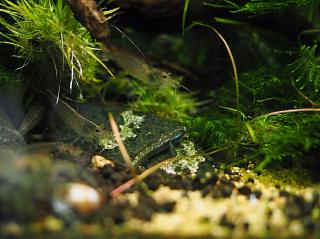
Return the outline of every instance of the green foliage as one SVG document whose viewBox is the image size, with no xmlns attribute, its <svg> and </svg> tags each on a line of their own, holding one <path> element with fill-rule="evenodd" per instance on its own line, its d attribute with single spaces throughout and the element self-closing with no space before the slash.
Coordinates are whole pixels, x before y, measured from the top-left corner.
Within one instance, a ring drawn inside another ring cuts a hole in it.
<svg viewBox="0 0 320 239">
<path fill-rule="evenodd" d="M 263 101 L 269 98 L 278 97 L 276 96 L 280 97 L 285 95 L 285 89 L 288 84 L 287 82 L 284 82 L 284 80 L 271 73 L 270 73 L 264 68 L 260 68 L 259 70 L 249 73 L 244 73 L 242 76 L 242 83 L 243 87 L 248 89 L 252 94 L 254 98 L 253 100 L 256 101 Z"/>
<path fill-rule="evenodd" d="M 186 121 L 189 131 L 189 136 L 203 147 L 208 152 L 223 151 L 230 156 L 233 157 L 229 163 L 239 163 L 243 161 L 255 161 L 257 164 L 257 169 L 261 169 L 269 165 L 283 166 L 295 164 L 311 167 L 317 163 L 317 153 L 320 149 L 320 114 L 304 113 L 289 114 L 277 115 L 268 117 L 264 116 L 258 117 L 251 120 L 246 119 L 242 121 L 241 125 L 237 126 L 236 120 L 226 116 L 221 116 L 221 118 L 214 119 L 199 117 Z M 302 158 L 307 159 L 303 162 Z M 234 154 L 229 153 L 234 152 Z"/>
<path fill-rule="evenodd" d="M 138 81 L 133 81 L 133 89 L 132 93 L 137 99 L 130 105 L 135 109 L 146 112 L 153 112 L 161 116 L 164 116 L 176 118 L 186 118 L 190 112 L 191 112 L 195 109 L 196 103 L 191 94 L 189 93 L 183 92 L 179 89 L 182 78 L 173 78 L 171 76 L 164 78 L 160 77 L 146 82 Z"/>
<path fill-rule="evenodd" d="M 317 46 L 303 46 L 297 51 L 295 53 L 297 57 L 289 64 L 281 69 L 275 69 L 262 67 L 255 71 L 248 72 L 240 74 L 240 84 L 241 88 L 240 101 L 240 110 L 246 114 L 253 117 L 270 112 L 275 110 L 295 108 L 296 107 L 307 107 L 311 105 L 315 106 L 319 105 L 320 67 L 319 57 L 316 52 Z M 233 90 L 228 86 L 225 85 L 215 91 L 215 99 L 219 105 L 226 106 L 230 106 L 234 105 L 234 100 L 228 96 L 233 95 Z"/>
<path fill-rule="evenodd" d="M 253 123 L 253 129 L 255 130 L 258 141 L 259 147 L 253 155 L 256 157 L 259 156 L 261 161 L 258 167 L 260 169 L 271 163 L 282 163 L 288 161 L 294 161 L 301 164 L 306 162 L 301 161 L 302 158 L 307 159 L 311 163 L 316 161 L 317 156 L 313 153 L 320 150 L 320 124 L 319 126 L 320 114 L 301 113 L 296 114 L 291 114 L 272 116 L 267 118 L 263 117 L 257 118 Z"/>
<path fill-rule="evenodd" d="M 216 148 L 216 149 L 228 147 L 228 148 L 234 146 L 236 143 L 239 129 L 235 127 L 236 123 L 236 120 L 229 117 L 223 117 L 216 119 L 211 119 L 208 117 L 201 117 L 199 116 L 192 119 L 185 120 L 185 123 L 188 128 L 189 132 L 189 136 L 198 143 L 202 145 L 202 147 L 206 149 L 211 148 Z"/>
<path fill-rule="evenodd" d="M 308 47 L 303 45 L 297 53 L 297 58 L 282 71 L 276 71 L 268 69 L 261 69 L 255 72 L 242 74 L 242 102 L 243 106 L 240 108 L 245 108 L 245 104 L 250 110 L 246 112 L 252 115 L 258 115 L 273 109 L 287 109 L 315 104 L 319 101 L 319 58 L 316 52 L 317 46 Z M 289 162 L 297 164 L 307 164 L 311 168 L 317 165 L 316 156 L 320 147 L 319 134 L 320 136 L 319 120 L 320 115 L 316 113 L 292 113 L 267 117 L 258 117 L 248 122 L 251 126 L 257 142 L 254 142 L 255 148 L 245 144 L 250 150 L 246 150 L 245 156 L 253 159 L 258 162 L 258 168 L 261 169 L 269 164 L 274 164 L 283 165 Z M 250 136 L 248 132 L 242 136 L 246 142 L 250 142 Z"/>
<path fill-rule="evenodd" d="M 280 113 L 268 117 L 263 115 L 271 111 L 310 106 L 310 101 L 308 97 L 313 97 L 313 102 L 319 98 L 318 88 L 319 84 L 319 59 L 317 55 L 316 46 L 310 47 L 303 46 L 297 53 L 297 57 L 291 64 L 281 69 L 260 68 L 256 71 L 244 73 L 240 75 L 240 109 L 248 116 L 242 115 L 242 121 L 238 126 L 234 117 L 218 114 L 222 110 L 215 107 L 215 118 L 197 118 L 187 121 L 190 131 L 190 136 L 198 142 L 206 149 L 222 149 L 226 152 L 235 151 L 232 162 L 236 163 L 245 160 L 255 161 L 259 170 L 269 165 L 286 166 L 294 164 L 306 166 L 312 168 L 319 164 L 317 160 L 317 153 L 320 149 L 320 130 L 319 126 L 320 114 L 316 113 Z M 228 85 L 223 85 L 215 91 L 215 100 L 219 106 L 234 106 L 234 99 L 230 98 L 234 90 Z M 293 79 L 296 84 L 291 84 Z"/>
<path fill-rule="evenodd" d="M 240 109 L 240 103 L 239 101 L 240 97 L 239 88 L 239 84 L 238 73 L 236 63 L 232 52 L 227 41 L 226 40 L 221 34 L 218 30 L 211 26 L 200 22 L 194 22 L 190 25 L 189 29 L 190 29 L 195 26 L 200 26 L 206 28 L 207 28 L 215 33 L 219 38 L 222 42 L 227 52 L 231 63 L 235 85 L 235 95 L 236 107 L 239 112 Z"/>
<path fill-rule="evenodd" d="M 289 80 L 283 77 L 277 72 L 265 68 L 261 68 L 256 71 L 244 73 L 241 77 L 241 83 L 242 89 L 241 100 L 242 104 L 241 109 L 243 111 L 248 115 L 255 116 L 278 109 L 292 107 L 293 99 L 292 95 L 296 95 L 293 90 Z"/>
<path fill-rule="evenodd" d="M 70 89 L 73 85 L 79 79 L 85 83 L 96 83 L 95 73 L 98 63 L 108 71 L 110 70 L 97 58 L 96 53 L 98 49 L 98 44 L 93 41 L 89 33 L 73 16 L 73 14 L 69 7 L 63 3 L 63 0 L 18 0 L 16 3 L 9 0 L 4 0 L 0 5 L 0 12 L 4 14 L 0 19 L 0 25 L 6 30 L 0 32 L 3 39 L 2 43 L 13 45 L 17 52 L 16 57 L 25 59 L 25 65 L 32 62 L 47 78 L 51 74 L 60 80 L 67 77 L 70 79 Z"/>
<path fill-rule="evenodd" d="M 255 13 L 263 13 L 272 11 L 279 10 L 292 6 L 298 6 L 307 4 L 312 2 L 315 0 L 291 0 L 279 1 L 267 0 L 269 1 L 261 0 L 251 0 L 245 4 L 244 5 L 239 7 L 240 8 L 236 11 Z"/>
<path fill-rule="evenodd" d="M 299 49 L 298 53 L 298 57 L 293 63 L 288 66 L 288 68 L 298 89 L 305 93 L 315 101 L 320 102 L 320 96 L 319 92 L 320 88 L 320 57 L 317 53 L 317 44 L 312 46 L 303 46 Z"/>
<path fill-rule="evenodd" d="M 267 54 L 272 54 L 272 68 L 268 65 L 259 68 L 250 72 L 242 73 L 239 78 L 240 93 L 239 98 L 239 110 L 232 110 L 236 112 L 243 111 L 241 122 L 237 121 L 235 115 L 221 114 L 221 107 L 213 107 L 209 110 L 208 115 L 188 119 L 183 122 L 188 126 L 189 136 L 203 147 L 205 151 L 211 153 L 222 151 L 226 159 L 231 159 L 235 163 L 245 160 L 255 161 L 258 169 L 264 168 L 268 165 L 286 166 L 290 164 L 309 164 L 309 168 L 317 165 L 316 156 L 320 148 L 319 138 L 320 132 L 319 123 L 319 113 L 289 113 L 266 117 L 262 115 L 278 110 L 291 109 L 298 107 L 310 107 L 310 98 L 318 104 L 319 96 L 319 58 L 316 46 L 303 46 L 297 52 L 289 51 L 279 51 L 275 55 L 273 50 L 263 52 Z M 235 92 L 230 81 L 213 91 L 215 106 L 236 107 Z M 287 1 L 279 3 L 264 1 L 271 8 L 263 7 L 259 13 L 307 3 L 300 1 L 291 2 Z M 293 55 L 296 58 L 288 64 Z M 270 56 L 261 54 L 260 57 L 268 57 Z M 271 45 L 266 46 L 271 49 Z M 286 58 L 284 62 L 283 55 Z M 249 7 L 253 5 L 245 5 Z"/>
<path fill-rule="evenodd" d="M 144 112 L 154 112 L 160 115 L 181 119 L 189 127 L 189 136 L 202 146 L 207 151 L 216 151 L 223 150 L 225 154 L 231 155 L 234 162 L 243 159 L 254 160 L 259 164 L 258 168 L 262 168 L 271 163 L 282 164 L 288 161 L 298 162 L 306 159 L 313 163 L 320 148 L 320 133 L 319 114 L 301 113 L 280 114 L 266 117 L 262 115 L 276 110 L 289 109 L 319 104 L 320 68 L 320 60 L 317 46 L 303 46 L 295 53 L 296 59 L 286 67 L 281 60 L 277 60 L 277 56 L 272 58 L 273 66 L 278 66 L 278 69 L 271 69 L 269 65 L 241 74 L 238 81 L 236 63 L 231 52 L 233 46 L 228 45 L 220 33 L 210 26 L 196 21 L 191 27 L 197 25 L 211 29 L 218 35 L 227 49 L 232 64 L 234 76 L 234 87 L 231 80 L 225 83 L 213 91 L 215 105 L 225 107 L 211 107 L 207 115 L 193 118 L 189 114 L 195 111 L 197 105 L 191 93 L 180 90 L 182 78 L 168 76 L 164 77 L 161 71 L 147 66 L 151 74 L 144 72 L 144 67 L 137 65 L 130 60 L 128 68 L 134 70 L 131 74 L 124 71 L 115 82 L 107 83 L 104 87 L 114 88 L 119 94 L 134 98 L 131 107 Z M 17 51 L 17 57 L 26 59 L 26 65 L 30 62 L 42 69 L 48 69 L 48 63 L 52 65 L 48 74 L 52 74 L 61 79 L 73 81 L 81 80 L 83 84 L 95 83 L 99 82 L 95 76 L 99 64 L 109 71 L 96 56 L 99 45 L 92 40 L 89 33 L 75 20 L 68 6 L 64 5 L 62 0 L 20 0 L 15 3 L 8 0 L 0 2 L 0 11 L 4 17 L 0 18 L 0 24 L 5 30 L 0 33 L 3 38 L 3 43 L 13 45 Z M 224 7 L 229 8 L 234 12 L 240 12 L 252 14 L 259 14 L 291 7 L 318 3 L 318 0 L 295 0 L 275 1 L 249 0 L 240 5 L 228 0 L 222 1 L 218 4 L 207 0 L 206 5 L 214 7 Z M 190 1 L 186 0 L 183 15 L 183 29 L 185 28 L 186 16 Z M 11 80 L 10 76 L 0 69 L 1 81 Z M 273 52 L 269 50 L 258 56 L 267 59 Z M 228 107 L 237 108 L 232 116 L 228 115 Z M 253 38 L 259 33 L 257 29 L 247 36 Z M 257 38 L 263 49 L 269 42 L 262 42 L 261 38 Z M 182 41 L 173 46 L 178 49 L 183 49 Z M 192 62 L 185 57 L 181 57 L 181 61 Z M 96 85 L 94 91 L 98 91 L 102 88 Z M 275 49 L 272 45 L 268 45 L 268 49 Z M 125 80 L 128 75 L 133 79 Z M 234 58 L 241 59 L 241 55 Z"/>
<path fill-rule="evenodd" d="M 182 32 L 184 35 L 185 31 L 185 26 L 187 13 L 190 1 L 191 0 L 185 0 L 184 8 L 183 12 L 182 23 Z"/>
<path fill-rule="evenodd" d="M 318 105 L 319 101 L 320 71 L 319 72 L 320 64 L 319 57 L 316 52 L 317 46 L 303 46 L 296 52 L 297 58 L 291 63 L 281 69 L 261 68 L 255 71 L 244 73 L 240 76 L 241 93 L 240 100 L 242 104 L 240 108 L 246 114 L 252 116 L 257 116 L 274 110 L 298 107 L 304 107 L 312 105 Z M 232 105 L 230 99 L 223 96 L 230 93 L 225 93 L 219 96 L 218 99 L 220 105 Z M 224 92 L 230 91 L 229 88 L 223 88 Z"/>
<path fill-rule="evenodd" d="M 245 3 L 241 5 L 239 5 L 232 1 L 226 0 L 225 0 L 221 2 L 223 3 L 215 4 L 217 3 L 212 3 L 209 1 L 205 3 L 205 5 L 213 7 L 220 7 L 229 8 L 233 9 L 234 12 L 242 12 L 249 13 L 258 14 L 279 10 L 284 9 L 293 6 L 299 6 L 304 5 L 315 2 L 317 1 L 313 0 L 287 0 L 281 1 L 267 0 L 250 0 Z"/>
<path fill-rule="evenodd" d="M 295 101 L 297 96 L 288 79 L 284 78 L 280 75 L 278 76 L 276 72 L 265 68 L 261 68 L 257 70 L 241 74 L 239 83 L 240 87 L 240 107 L 239 105 L 240 110 L 245 116 L 255 117 L 269 112 L 275 110 L 293 107 Z M 235 101 L 233 97 L 229 97 L 234 95 L 234 90 L 228 85 L 224 85 L 212 92 L 215 100 L 219 106 L 228 107 L 232 107 L 235 105 Z M 221 109 L 217 109 L 217 111 L 221 111 Z"/>
</svg>

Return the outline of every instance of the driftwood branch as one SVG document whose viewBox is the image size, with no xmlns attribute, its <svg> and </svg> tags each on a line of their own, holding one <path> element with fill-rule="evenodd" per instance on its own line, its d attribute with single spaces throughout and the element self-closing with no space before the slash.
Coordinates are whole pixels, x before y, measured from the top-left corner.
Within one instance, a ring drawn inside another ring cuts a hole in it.
<svg viewBox="0 0 320 239">
<path fill-rule="evenodd" d="M 107 23 L 107 19 L 106 18 L 102 12 L 97 6 L 95 1 L 93 0 L 68 0 L 69 5 L 74 14 L 76 18 L 82 25 L 86 27 L 93 37 L 99 41 L 104 42 L 105 42 L 107 38 L 110 33 Z"/>
<path fill-rule="evenodd" d="M 107 19 L 102 12 L 97 6 L 95 0 L 68 0 L 69 5 L 75 16 L 78 21 L 85 27 L 86 27 L 93 37 L 97 40 L 101 42 L 103 46 L 103 50 L 111 56 L 113 61 L 123 69 L 127 70 L 132 76 L 144 79 L 147 78 L 149 73 L 152 72 L 151 66 L 145 63 L 145 61 L 138 56 L 124 50 L 120 47 L 108 37 L 110 33 L 107 23 Z"/>
</svg>

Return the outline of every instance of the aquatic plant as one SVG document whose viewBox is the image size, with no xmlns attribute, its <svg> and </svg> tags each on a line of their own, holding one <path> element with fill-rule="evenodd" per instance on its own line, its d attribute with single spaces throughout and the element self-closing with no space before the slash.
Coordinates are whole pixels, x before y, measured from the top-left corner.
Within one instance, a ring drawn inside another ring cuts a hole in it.
<svg viewBox="0 0 320 239">
<path fill-rule="evenodd" d="M 0 3 L 0 11 L 3 15 L 0 18 L 0 24 L 4 29 L 1 33 L 2 40 L 1 43 L 10 45 L 14 47 L 16 51 L 15 57 L 23 59 L 24 63 L 19 69 L 23 69 L 30 64 L 33 64 L 33 70 L 36 69 L 40 72 L 41 79 L 35 81 L 39 82 L 48 77 L 47 81 L 56 81 L 58 85 L 63 80 L 69 80 L 69 87 L 71 91 L 75 85 L 78 88 L 80 83 L 88 85 L 100 82 L 95 75 L 99 65 L 112 74 L 102 61 L 98 58 L 99 44 L 93 40 L 88 32 L 74 17 L 72 12 L 63 0 L 51 1 L 53 0 L 19 0 L 15 2 L 9 0 L 5 0 Z"/>
<path fill-rule="evenodd" d="M 279 114 L 272 116 L 262 116 L 251 119 L 246 119 L 242 121 L 239 128 L 234 127 L 235 119 L 230 118 L 230 116 L 220 116 L 220 118 L 214 119 L 197 117 L 186 122 L 189 129 L 189 136 L 204 147 L 206 153 L 210 155 L 220 151 L 225 153 L 223 159 L 219 158 L 219 161 L 224 164 L 239 164 L 244 161 L 249 162 L 256 162 L 258 170 L 270 165 L 275 165 L 279 167 L 291 165 L 301 166 L 302 165 L 311 169 L 317 165 L 317 152 L 320 148 L 320 131 L 318 122 L 320 115 L 316 113 L 298 113 L 289 113 Z"/>
<path fill-rule="evenodd" d="M 234 94 L 228 83 L 214 90 L 215 103 L 230 112 L 242 112 L 241 123 L 236 127 L 232 127 L 234 118 L 225 112 L 221 113 L 221 109 L 216 107 L 208 112 L 208 116 L 194 118 L 186 121 L 190 131 L 190 136 L 204 147 L 209 152 L 223 151 L 231 157 L 231 163 L 238 163 L 247 160 L 256 161 L 259 170 L 269 165 L 283 166 L 289 161 L 293 164 L 299 165 L 306 164 L 311 168 L 317 164 L 315 160 L 315 153 L 319 148 L 319 129 L 317 123 L 319 119 L 318 108 L 297 109 L 297 107 L 319 107 L 319 61 L 318 46 L 314 45 L 302 45 L 297 50 L 285 51 L 279 51 L 273 61 L 279 62 L 277 68 L 265 66 L 252 71 L 240 74 L 239 84 L 241 89 L 239 96 L 239 109 L 231 109 L 235 101 L 229 97 Z M 271 1 L 252 0 L 241 4 L 233 1 L 212 2 L 206 1 L 204 5 L 217 8 L 227 8 L 233 13 L 240 12 L 248 14 L 261 14 L 296 6 L 300 8 L 302 16 L 316 26 L 318 22 L 315 18 L 316 14 L 313 9 L 307 7 L 301 8 L 301 6 L 319 6 L 319 1 Z M 295 57 L 291 62 L 284 63 L 279 55 L 285 54 Z M 254 29 L 252 34 L 259 35 L 259 29 Z M 318 43 L 319 39 L 315 33 L 314 43 Z M 298 113 L 306 110 L 315 113 Z M 281 111 L 268 114 L 267 113 L 277 110 Z M 309 33 L 303 31 L 300 36 Z M 315 29 L 310 32 L 317 33 Z M 265 54 L 265 58 L 270 57 Z M 233 150 L 234 154 L 230 154 Z"/>
<path fill-rule="evenodd" d="M 194 110 L 196 106 L 196 102 L 192 95 L 188 92 L 181 91 L 181 77 L 174 77 L 176 78 L 171 77 L 164 78 L 156 78 L 149 81 L 148 82 L 136 81 L 133 82 L 133 88 L 132 93 L 136 100 L 130 105 L 136 109 L 145 112 L 153 112 L 161 116 L 165 116 L 175 118 L 185 118 Z"/>
<path fill-rule="evenodd" d="M 234 100 L 229 96 L 234 94 L 230 84 L 225 84 L 214 90 L 216 104 L 224 107 L 215 107 L 209 111 L 207 116 L 198 117 L 185 121 L 189 129 L 189 136 L 201 144 L 208 154 L 222 151 L 225 159 L 219 159 L 225 164 L 238 164 L 244 161 L 256 162 L 258 170 L 270 165 L 276 165 L 281 167 L 285 165 L 303 165 L 311 168 L 317 165 L 315 152 L 320 148 L 318 137 L 319 133 L 318 123 L 319 119 L 318 108 L 296 109 L 296 107 L 303 107 L 318 106 L 319 99 L 318 88 L 319 84 L 317 74 L 319 67 L 318 55 L 316 50 L 317 46 L 313 46 L 302 46 L 299 50 L 290 52 L 295 54 L 295 59 L 281 69 L 276 69 L 261 67 L 257 70 L 240 74 L 239 84 L 241 88 L 239 97 L 241 121 L 237 126 L 235 114 L 229 115 L 240 111 L 229 107 L 234 105 Z M 289 109 L 282 112 L 267 113 L 282 109 Z M 314 113 L 303 113 L 306 109 Z"/>
<path fill-rule="evenodd" d="M 199 116 L 192 119 L 185 121 L 186 124 L 190 131 L 189 136 L 204 147 L 205 149 L 212 148 L 218 149 L 228 147 L 234 145 L 236 141 L 237 136 L 239 129 L 235 127 L 236 120 L 231 117 L 218 117 L 215 119 L 208 117 L 201 117 Z"/>
<path fill-rule="evenodd" d="M 265 117 L 255 119 L 253 127 L 256 131 L 259 147 L 256 154 L 263 158 L 258 165 L 258 169 L 264 168 L 267 164 L 274 163 L 282 165 L 290 164 L 291 165 L 295 163 L 299 165 L 305 164 L 306 165 L 315 165 L 316 161 L 316 156 L 315 152 L 320 149 L 320 132 L 319 123 L 320 115 L 313 113 L 288 113 L 290 114 L 279 115 L 263 118 Z"/>
<path fill-rule="evenodd" d="M 147 78 L 139 79 L 139 75 L 120 73 L 118 81 L 114 83 L 117 93 L 123 94 L 132 100 L 130 104 L 132 108 L 146 112 L 154 112 L 160 115 L 180 119 L 189 127 L 189 136 L 195 140 L 209 153 L 221 150 L 235 163 L 242 158 L 254 158 L 261 168 L 272 162 L 279 162 L 289 157 L 296 161 L 302 154 L 310 154 L 318 147 L 316 122 L 318 115 L 310 113 L 290 113 L 291 121 L 286 113 L 273 116 L 261 117 L 269 112 L 285 109 L 293 109 L 297 107 L 319 106 L 319 57 L 316 39 L 314 45 L 304 45 L 281 54 L 290 53 L 290 57 L 295 58 L 290 62 L 282 63 L 275 55 L 273 59 L 276 66 L 280 61 L 279 68 L 275 69 L 267 65 L 251 71 L 241 73 L 238 80 L 235 60 L 232 60 L 235 88 L 230 87 L 230 81 L 213 90 L 214 94 L 215 105 L 223 107 L 212 107 L 206 115 L 193 118 L 189 114 L 195 111 L 197 104 L 192 94 L 182 89 L 182 78 L 163 74 L 143 74 Z M 45 69 L 57 82 L 69 80 L 69 88 L 72 89 L 74 85 L 83 84 L 88 92 L 92 82 L 96 85 L 91 87 L 95 92 L 104 87 L 111 87 L 112 83 L 101 87 L 94 83 L 99 83 L 95 75 L 100 65 L 110 72 L 97 56 L 99 44 L 94 41 L 84 27 L 77 22 L 68 6 L 63 4 L 62 0 L 53 1 L 47 0 L 34 0 L 30 1 L 22 0 L 15 2 L 5 0 L 0 6 L 4 17 L 0 18 L 0 24 L 6 29 L 1 34 L 4 43 L 14 46 L 17 51 L 17 57 L 25 59 L 25 63 L 22 68 L 29 64 L 37 65 L 41 70 Z M 258 14 L 283 9 L 293 6 L 299 6 L 311 4 L 317 4 L 317 1 L 305 0 L 287 0 L 282 2 L 251 0 L 239 5 L 231 1 L 223 1 L 224 7 L 228 7 L 231 11 Z M 212 26 L 199 22 L 194 22 L 189 28 L 185 26 L 187 13 L 190 1 L 185 1 L 182 17 L 183 32 L 197 25 L 214 30 Z M 213 7 L 218 7 L 208 0 L 205 5 Z M 251 34 L 259 36 L 259 31 L 255 29 Z M 305 11 L 304 15 L 307 19 L 309 11 Z M 140 67 L 131 63 L 134 69 Z M 48 71 L 47 62 L 51 65 Z M 264 54 L 272 54 L 269 50 Z M 225 71 L 231 71 L 229 66 Z M 129 76 L 130 80 L 124 80 Z M 297 148 L 303 149 L 298 152 Z"/>
<path fill-rule="evenodd" d="M 288 66 L 288 69 L 292 75 L 294 83 L 294 85 L 297 89 L 300 95 L 308 101 L 314 105 L 320 105 L 320 96 L 319 92 L 320 88 L 320 56 L 316 53 L 318 46 L 316 45 L 311 46 L 307 46 L 303 45 L 296 53 L 298 57 L 295 61 Z"/>
<path fill-rule="evenodd" d="M 233 10 L 235 12 L 242 12 L 258 14 L 279 10 L 293 6 L 299 6 L 304 5 L 315 2 L 314 0 L 293 0 L 275 1 L 271 0 L 267 1 L 263 0 L 250 0 L 240 5 L 233 1 L 225 0 L 221 2 L 223 3 L 212 3 L 209 1 L 204 3 L 205 5 L 213 7 L 225 8 L 229 8 Z"/>
</svg>

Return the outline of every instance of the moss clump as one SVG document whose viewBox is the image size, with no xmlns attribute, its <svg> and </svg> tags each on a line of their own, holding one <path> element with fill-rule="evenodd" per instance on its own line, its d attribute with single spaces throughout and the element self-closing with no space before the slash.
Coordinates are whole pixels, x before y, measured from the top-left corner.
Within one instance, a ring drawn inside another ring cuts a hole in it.
<svg viewBox="0 0 320 239">
<path fill-rule="evenodd" d="M 309 4 L 315 2 L 312 0 L 292 0 L 276 1 L 254 0 L 250 0 L 240 5 L 239 5 L 232 1 L 226 0 L 224 0 L 222 4 L 214 4 L 209 1 L 206 5 L 214 7 L 224 7 L 234 9 L 235 12 L 243 12 L 256 14 L 267 13 L 267 12 L 281 10 L 290 7 L 295 6 L 299 6 Z"/>
<path fill-rule="evenodd" d="M 183 92 L 179 89 L 182 78 L 173 78 L 170 76 L 164 78 L 160 77 L 150 80 L 147 82 L 135 81 L 134 86 L 132 93 L 136 99 L 131 105 L 134 109 L 140 110 L 144 112 L 153 112 L 161 116 L 165 116 L 175 118 L 186 118 L 190 112 L 191 112 L 195 109 L 196 103 L 195 99 L 189 93 Z"/>
<path fill-rule="evenodd" d="M 23 59 L 24 63 L 21 67 L 21 70 L 32 63 L 33 70 L 37 69 L 39 78 L 36 82 L 45 80 L 55 82 L 60 88 L 60 83 L 64 81 L 68 82 L 68 87 L 71 91 L 75 86 L 79 88 L 80 83 L 87 85 L 101 82 L 95 78 L 95 74 L 99 65 L 110 71 L 97 57 L 97 53 L 99 46 L 91 37 L 88 31 L 73 17 L 73 13 L 65 3 L 61 0 L 54 1 L 50 0 L 19 0 L 15 2 L 4 0 L 0 5 L 0 12 L 4 15 L 0 19 L 0 25 L 6 30 L 1 32 L 2 40 L 2 44 L 8 44 L 16 47 L 16 57 Z"/>
<path fill-rule="evenodd" d="M 288 66 L 288 70 L 292 75 L 297 90 L 304 99 L 315 105 L 320 105 L 320 96 L 319 92 L 320 88 L 320 57 L 317 53 L 318 49 L 319 50 L 317 45 L 308 46 L 302 45 L 299 50 L 295 52 L 298 57 L 295 61 Z"/>
</svg>

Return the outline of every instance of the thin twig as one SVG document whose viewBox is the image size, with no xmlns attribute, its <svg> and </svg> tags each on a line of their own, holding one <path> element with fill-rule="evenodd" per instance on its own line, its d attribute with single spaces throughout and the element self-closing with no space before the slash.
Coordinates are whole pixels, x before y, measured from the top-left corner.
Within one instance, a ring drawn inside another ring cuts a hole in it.
<svg viewBox="0 0 320 239">
<path fill-rule="evenodd" d="M 319 104 L 315 102 L 305 95 L 302 91 L 297 88 L 295 83 L 291 78 L 291 83 L 293 87 L 301 97 L 305 99 L 307 101 L 313 106 L 320 106 L 320 104 Z"/>
<path fill-rule="evenodd" d="M 180 158 L 174 157 L 173 157 L 156 164 L 145 171 L 139 175 L 129 180 L 115 189 L 111 191 L 112 192 L 110 194 L 113 199 L 129 188 L 135 184 L 141 181 L 148 176 L 156 171 L 160 168 L 165 164 L 171 162 L 173 162 L 179 159 Z"/>
<path fill-rule="evenodd" d="M 111 112 L 110 111 L 108 115 L 111 127 L 112 130 L 115 138 L 115 140 L 118 145 L 120 152 L 124 160 L 127 165 L 131 170 L 133 177 L 136 177 L 136 173 L 134 168 L 132 164 L 132 161 L 126 148 L 122 140 L 118 126 Z"/>
<path fill-rule="evenodd" d="M 320 108 L 297 108 L 299 109 L 294 109 L 282 110 L 269 113 L 259 116 L 258 118 L 262 117 L 266 117 L 280 114 L 289 113 L 306 112 L 320 112 Z"/>
<path fill-rule="evenodd" d="M 211 151 L 205 154 L 210 155 L 211 155 L 225 150 L 229 148 L 230 147 L 225 147 L 221 148 Z"/>
</svg>

